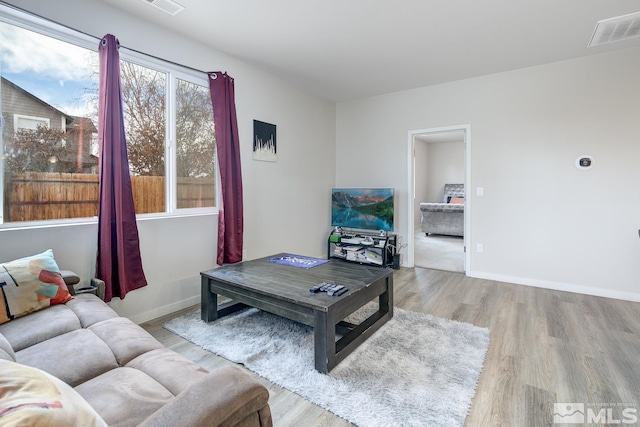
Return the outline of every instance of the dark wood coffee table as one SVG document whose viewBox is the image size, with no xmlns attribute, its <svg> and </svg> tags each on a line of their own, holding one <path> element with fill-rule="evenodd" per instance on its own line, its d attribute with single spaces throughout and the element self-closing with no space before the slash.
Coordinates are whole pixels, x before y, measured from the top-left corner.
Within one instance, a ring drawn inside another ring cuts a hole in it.
<svg viewBox="0 0 640 427">
<path fill-rule="evenodd" d="M 330 260 L 326 263 L 309 269 L 271 263 L 268 259 L 286 254 L 277 254 L 272 256 L 225 266 L 201 272 L 201 318 L 208 322 L 247 307 L 254 307 L 314 327 L 315 369 L 326 374 L 393 316 L 393 269 L 363 265 L 337 260 Z M 346 317 L 377 297 L 379 309 L 360 324 L 344 322 Z M 310 293 L 310 287 L 323 282 L 329 282 L 346 286 L 350 290 L 340 296 L 329 296 L 325 293 Z M 232 300 L 218 306 L 217 295 L 228 297 Z M 336 341 L 336 332 L 342 336 Z"/>
</svg>

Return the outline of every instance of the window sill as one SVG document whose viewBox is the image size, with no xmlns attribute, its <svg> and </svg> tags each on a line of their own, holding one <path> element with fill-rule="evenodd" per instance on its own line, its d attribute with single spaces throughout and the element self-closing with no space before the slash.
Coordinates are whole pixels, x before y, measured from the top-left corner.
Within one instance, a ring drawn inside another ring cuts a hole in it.
<svg viewBox="0 0 640 427">
<path fill-rule="evenodd" d="M 56 220 L 33 222 L 11 223 L 0 224 L 0 233 L 7 231 L 14 231 L 53 228 L 69 227 L 98 224 L 98 217 L 91 218 L 74 219 L 60 220 Z M 146 214 L 138 215 L 136 221 L 138 222 L 190 217 L 207 216 L 218 216 L 218 208 L 213 209 L 215 210 L 186 213 L 177 213 L 169 214 L 165 213 L 151 214 Z"/>
</svg>

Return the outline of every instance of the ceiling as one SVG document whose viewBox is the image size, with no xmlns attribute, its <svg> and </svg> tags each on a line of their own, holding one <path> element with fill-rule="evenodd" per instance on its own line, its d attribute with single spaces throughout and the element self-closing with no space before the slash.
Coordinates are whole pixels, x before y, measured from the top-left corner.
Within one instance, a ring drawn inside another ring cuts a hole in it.
<svg viewBox="0 0 640 427">
<path fill-rule="evenodd" d="M 127 12 L 192 38 L 280 77 L 309 92 L 328 100 L 340 102 L 596 54 L 640 45 L 640 38 L 587 48 L 597 21 L 640 11 L 639 0 L 483 0 L 394 0 L 232 0 L 175 0 L 186 8 L 174 17 L 148 4 L 147 0 L 100 0 Z"/>
</svg>

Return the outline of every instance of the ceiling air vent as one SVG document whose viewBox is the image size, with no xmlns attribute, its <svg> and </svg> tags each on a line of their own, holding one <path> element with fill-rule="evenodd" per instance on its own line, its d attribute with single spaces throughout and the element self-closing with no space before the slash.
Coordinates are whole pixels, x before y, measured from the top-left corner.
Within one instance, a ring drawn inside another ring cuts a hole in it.
<svg viewBox="0 0 640 427">
<path fill-rule="evenodd" d="M 603 20 L 597 22 L 592 36 L 588 46 L 592 47 L 633 38 L 640 37 L 640 12 L 634 13 Z"/>
<path fill-rule="evenodd" d="M 170 15 L 174 16 L 185 9 L 185 7 L 171 0 L 143 0 L 147 3 L 157 8 Z"/>
</svg>

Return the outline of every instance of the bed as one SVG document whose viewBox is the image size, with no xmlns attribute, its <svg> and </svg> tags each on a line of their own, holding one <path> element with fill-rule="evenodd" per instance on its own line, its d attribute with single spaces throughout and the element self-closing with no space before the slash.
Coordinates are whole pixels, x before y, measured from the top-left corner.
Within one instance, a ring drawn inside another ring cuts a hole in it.
<svg viewBox="0 0 640 427">
<path fill-rule="evenodd" d="M 456 236 L 464 236 L 464 196 L 465 198 L 464 184 L 444 184 L 444 200 L 440 203 L 420 203 L 420 208 L 422 215 L 421 222 L 422 230 L 426 235 L 433 234 Z"/>
</svg>

